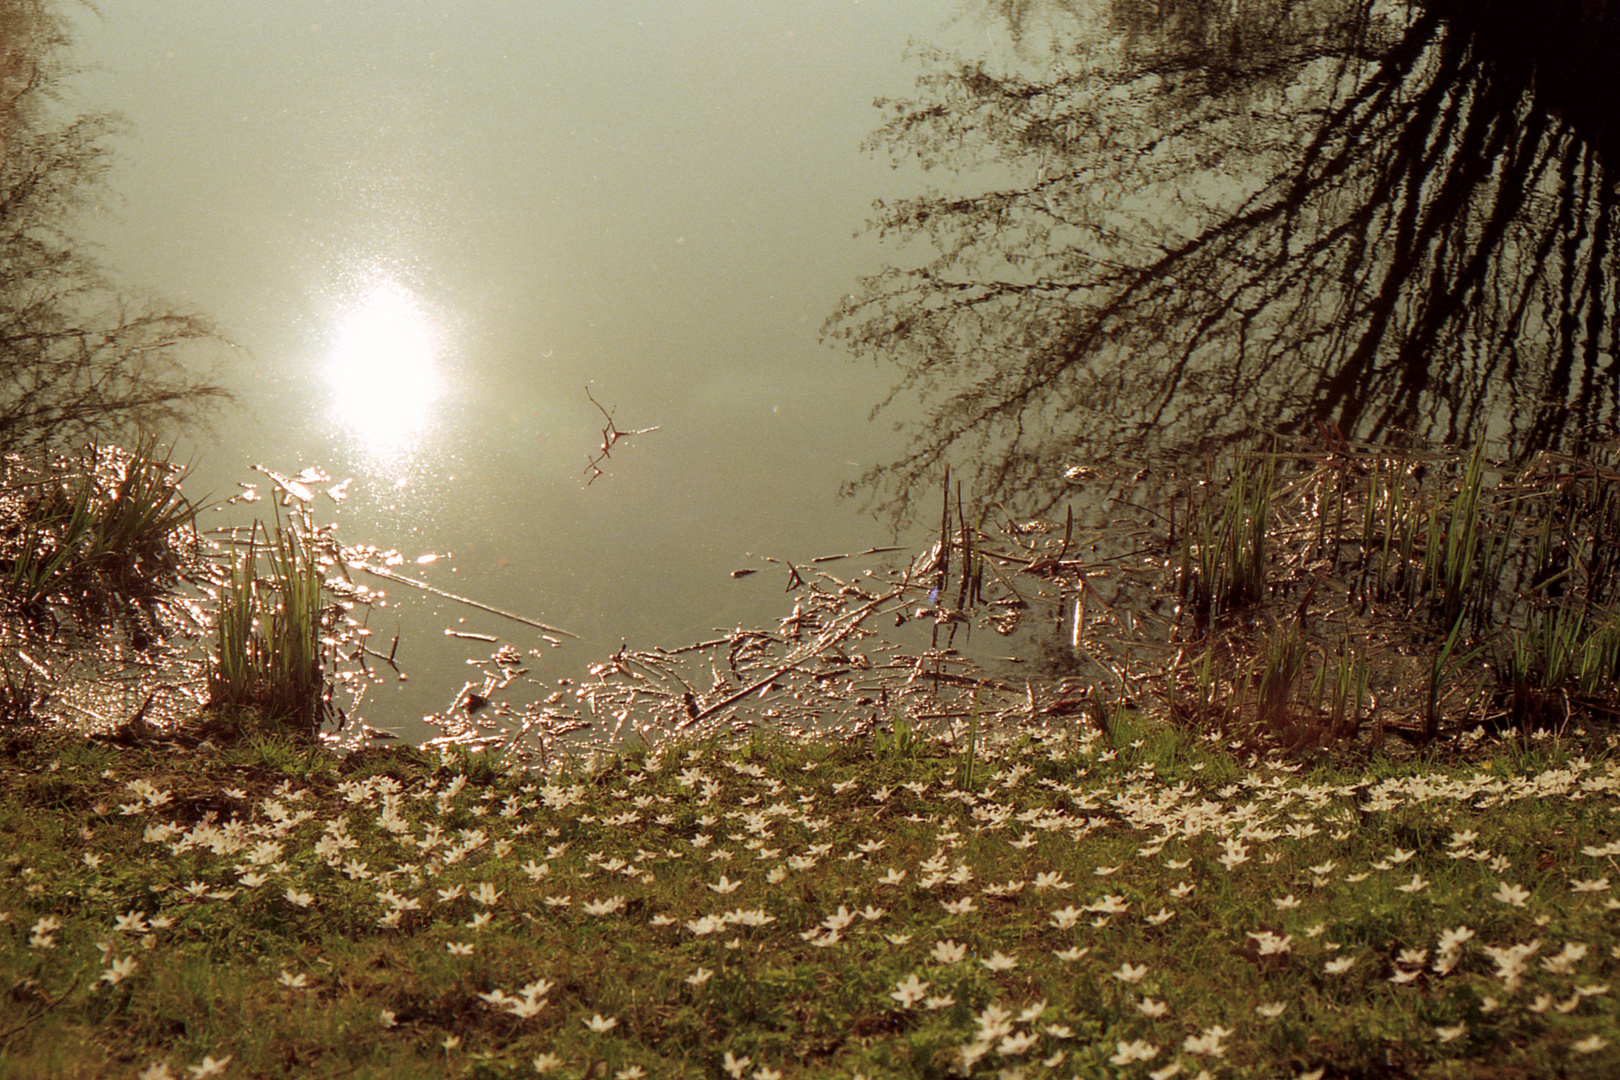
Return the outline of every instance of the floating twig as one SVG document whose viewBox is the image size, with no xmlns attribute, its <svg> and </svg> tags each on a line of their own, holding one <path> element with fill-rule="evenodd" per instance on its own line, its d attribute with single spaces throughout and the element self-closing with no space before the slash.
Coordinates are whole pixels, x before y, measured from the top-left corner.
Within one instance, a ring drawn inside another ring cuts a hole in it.
<svg viewBox="0 0 1620 1080">
<path fill-rule="evenodd" d="M 810 560 L 811 564 L 816 564 L 878 554 L 889 553 L 910 550 L 902 546 L 884 546 L 882 547 L 872 547 L 862 552 L 837 554 L 817 557 Z"/>
<path fill-rule="evenodd" d="M 548 633 L 557 634 L 578 640 L 578 636 L 567 631 L 443 590 L 421 581 L 405 577 L 388 569 L 362 565 L 358 568 L 371 575 L 402 583 L 432 594 L 526 625 L 537 628 Z"/>
<path fill-rule="evenodd" d="M 623 431 L 617 428 L 610 412 L 597 402 L 587 386 L 585 390 L 587 397 L 605 417 L 606 424 L 602 430 L 602 441 L 599 452 L 594 458 L 589 458 L 585 471 L 589 476 L 587 487 L 604 473 L 599 467 L 601 462 L 609 459 L 612 447 L 622 438 L 645 434 L 659 430 L 659 426 L 627 431 Z"/>
</svg>

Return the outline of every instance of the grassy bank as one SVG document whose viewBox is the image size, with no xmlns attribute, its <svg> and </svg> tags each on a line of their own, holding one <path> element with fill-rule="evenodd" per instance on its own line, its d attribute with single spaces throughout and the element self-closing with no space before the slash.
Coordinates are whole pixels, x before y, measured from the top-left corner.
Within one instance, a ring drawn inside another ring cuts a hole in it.
<svg viewBox="0 0 1620 1080">
<path fill-rule="evenodd" d="M 341 547 L 305 513 L 239 537 L 198 535 L 165 459 L 148 450 L 39 475 L 0 493 L 6 675 L 0 690 L 0 955 L 0 1076 L 556 1076 L 594 1080 L 664 1076 L 1349 1077 L 1604 1077 L 1620 1074 L 1620 1026 L 1608 985 L 1620 960 L 1616 737 L 1607 734 L 1620 697 L 1620 628 L 1610 547 L 1620 528 L 1620 471 L 1551 457 L 1511 471 L 1474 456 L 1417 457 L 1339 446 L 1212 463 L 1209 481 L 1172 478 L 1159 512 L 1093 494 L 1100 521 L 1027 522 L 967 509 L 947 485 L 938 543 L 903 567 L 861 565 L 893 548 L 757 568 L 786 574 L 793 612 L 774 629 L 743 629 L 679 649 L 621 649 L 584 679 L 512 704 L 530 656 L 502 643 L 442 717 L 445 748 L 337 751 L 310 731 L 343 715 L 334 694 L 375 680 L 395 656 L 367 648 L 349 570 L 391 578 L 392 553 Z M 87 638 L 145 672 L 146 683 L 99 712 L 93 739 L 50 722 Z M 116 536 L 132 520 L 151 538 L 133 564 Z M 287 497 L 308 505 L 309 484 L 269 473 Z"/>
<path fill-rule="evenodd" d="M 753 1077 L 800 1076 L 1613 1076 L 1620 1068 L 1616 999 L 1620 774 L 1604 746 L 1577 748 L 1557 739 L 1469 739 L 1469 760 L 1334 770 L 1240 766 L 1209 743 L 1121 717 L 1109 739 L 1073 731 L 975 750 L 973 761 L 924 744 L 696 742 L 602 758 L 544 776 L 499 771 L 486 759 L 389 750 L 338 760 L 268 741 L 181 758 L 78 741 L 12 740 L 0 769 L 0 824 L 10 840 L 0 875 L 0 970 L 10 1001 L 0 1033 L 0 1076 Z"/>
</svg>

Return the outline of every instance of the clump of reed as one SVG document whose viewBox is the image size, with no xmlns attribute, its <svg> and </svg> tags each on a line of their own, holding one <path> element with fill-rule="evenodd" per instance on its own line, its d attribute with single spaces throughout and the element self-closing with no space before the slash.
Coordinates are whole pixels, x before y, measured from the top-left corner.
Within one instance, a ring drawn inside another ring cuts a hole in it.
<svg viewBox="0 0 1620 1080">
<path fill-rule="evenodd" d="M 48 700 L 103 726 L 118 724 L 118 707 L 105 714 L 90 705 L 85 685 L 92 682 L 124 699 L 172 697 L 193 708 L 197 682 L 206 683 L 206 711 L 230 728 L 258 727 L 310 736 L 329 718 L 345 719 L 333 693 L 356 674 L 338 671 L 338 654 L 349 642 L 344 607 L 366 602 L 364 592 L 325 581 L 324 566 L 338 562 L 339 552 L 330 531 L 316 529 L 305 506 L 289 522 L 256 523 L 231 541 L 222 560 L 196 528 L 198 509 L 179 489 L 185 474 L 153 439 L 142 439 L 133 450 L 91 445 L 78 453 L 49 460 L 10 458 L 0 462 L 0 724 L 13 727 L 40 718 Z M 199 633 L 213 635 L 213 648 L 205 663 L 189 653 Z"/>
<path fill-rule="evenodd" d="M 327 588 L 318 541 L 307 516 L 299 523 L 275 521 L 272 529 L 255 520 L 243 545 L 231 554 L 221 586 L 214 626 L 214 649 L 208 677 L 208 709 L 217 714 L 250 714 L 260 721 L 311 739 L 325 720 L 336 715 L 334 696 L 338 637 L 336 632 L 341 610 Z"/>
<path fill-rule="evenodd" d="M 131 451 L 89 446 L 78 457 L 45 464 L 9 460 L 0 500 L 0 598 L 9 612 L 35 622 L 66 617 L 87 628 L 122 622 L 138 642 L 147 631 L 137 613 L 169 595 L 180 583 L 188 551 L 195 553 L 195 506 L 179 491 L 183 473 L 153 439 L 145 439 Z"/>
<path fill-rule="evenodd" d="M 1193 726 L 1236 742 L 1263 742 L 1294 750 L 1342 745 L 1356 737 L 1367 718 L 1370 699 L 1368 654 L 1345 637 L 1332 647 L 1311 640 L 1298 623 L 1269 629 L 1247 647 L 1209 645 L 1194 659 L 1164 673 L 1168 714 L 1178 723 Z"/>
<path fill-rule="evenodd" d="M 1264 594 L 1266 582 L 1266 555 L 1271 503 L 1276 482 L 1276 457 L 1268 455 L 1259 459 L 1238 459 L 1224 493 L 1208 494 L 1197 503 L 1190 492 L 1187 499 L 1190 509 L 1186 530 L 1181 539 L 1176 570 L 1176 589 L 1180 600 L 1190 614 L 1199 635 L 1207 631 L 1213 619 L 1256 603 Z"/>
<path fill-rule="evenodd" d="M 948 736 L 961 760 L 972 761 L 976 732 L 1023 724 L 1092 726 L 1107 737 L 1121 715 L 1145 713 L 1252 750 L 1325 751 L 1393 736 L 1418 745 L 1477 728 L 1556 728 L 1578 718 L 1620 715 L 1620 611 L 1611 552 L 1620 536 L 1620 467 L 1547 454 L 1520 466 L 1494 463 L 1483 453 L 1397 451 L 1339 441 L 1324 446 L 1274 443 L 1234 454 L 1221 477 L 1207 469 L 1154 496 L 1119 485 L 1074 505 L 1060 521 L 1018 519 L 996 503 L 973 511 L 946 475 L 938 541 L 908 566 L 835 577 L 821 567 L 852 555 L 825 556 L 786 570 L 795 608 L 778 633 L 743 631 L 681 650 L 616 655 L 580 692 L 591 713 L 548 703 L 544 722 L 569 729 L 602 720 L 689 732 L 696 725 L 847 726 L 883 753 L 912 754 L 918 737 Z M 682 657 L 704 660 L 684 676 L 673 667 Z M 997 650 L 1022 656 L 986 656 L 985 632 Z"/>
<path fill-rule="evenodd" d="M 1612 715 L 1620 700 L 1620 619 L 1611 549 L 1620 531 L 1620 472 L 1607 463 L 1546 454 L 1519 468 L 1490 463 L 1480 448 L 1468 454 L 1400 454 L 1345 446 L 1329 451 L 1266 452 L 1240 459 L 1223 492 L 1194 505 L 1171 559 L 1179 605 L 1171 633 L 1194 647 L 1166 681 L 1173 717 L 1226 730 L 1268 731 L 1283 744 L 1330 744 L 1353 735 L 1374 710 L 1392 721 L 1379 727 L 1423 744 L 1469 724 L 1531 728 L 1562 725 L 1577 715 Z"/>
<path fill-rule="evenodd" d="M 1392 736 L 1420 746 L 1481 726 L 1527 732 L 1620 715 L 1620 608 L 1614 552 L 1620 536 L 1620 465 L 1547 453 L 1520 464 L 1493 462 L 1482 448 L 1462 452 L 1395 450 L 1332 439 L 1325 445 L 1273 441 L 1176 480 L 1178 491 L 1110 488 L 1111 495 L 1076 501 L 1064 520 L 1017 520 L 997 506 L 977 515 L 947 498 L 938 544 L 896 582 L 901 624 L 929 615 L 933 633 L 912 665 L 892 663 L 887 708 L 922 691 L 974 693 L 976 703 L 918 703 L 916 717 L 964 720 L 972 712 L 999 726 L 1024 718 L 1043 725 L 1072 718 L 1107 731 L 1097 715 L 1142 711 L 1252 749 L 1322 750 Z M 1003 636 L 1030 633 L 1020 666 L 974 674 L 954 648 L 979 626 Z M 991 512 L 1002 518 L 1000 529 L 983 527 Z"/>
<path fill-rule="evenodd" d="M 25 657 L 19 656 L 15 661 L 9 657 L 0 656 L 0 730 L 24 726 L 37 720 L 39 708 L 49 699 L 49 690 L 41 681 Z"/>
</svg>

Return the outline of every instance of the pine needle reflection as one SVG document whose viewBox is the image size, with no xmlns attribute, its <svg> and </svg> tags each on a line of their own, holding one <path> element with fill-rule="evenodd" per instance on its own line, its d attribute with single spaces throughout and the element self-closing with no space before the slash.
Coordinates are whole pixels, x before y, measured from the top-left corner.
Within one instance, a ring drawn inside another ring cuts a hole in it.
<svg viewBox="0 0 1620 1080">
<path fill-rule="evenodd" d="M 372 452 L 384 454 L 406 449 L 423 427 L 441 388 L 435 362 L 439 342 L 431 320 L 421 311 L 412 293 L 391 281 L 372 286 L 341 318 L 328 364 L 328 378 L 336 392 L 336 410 L 342 423 Z"/>
</svg>

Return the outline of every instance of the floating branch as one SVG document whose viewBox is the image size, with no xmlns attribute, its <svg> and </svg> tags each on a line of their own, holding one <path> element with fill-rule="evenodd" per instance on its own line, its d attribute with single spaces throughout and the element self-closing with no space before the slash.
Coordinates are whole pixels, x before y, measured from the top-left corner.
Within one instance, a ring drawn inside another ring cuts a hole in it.
<svg viewBox="0 0 1620 1080">
<path fill-rule="evenodd" d="M 817 564 L 879 554 L 896 552 L 909 550 L 902 546 L 884 546 L 882 547 L 871 547 L 862 552 L 854 553 L 846 553 L 816 557 L 809 560 L 813 564 Z"/>
<path fill-rule="evenodd" d="M 603 475 L 600 463 L 610 458 L 611 448 L 622 438 L 645 434 L 659 430 L 659 426 L 627 431 L 623 431 L 617 428 L 611 414 L 591 395 L 588 385 L 585 389 L 587 397 L 603 415 L 606 423 L 602 431 L 602 440 L 599 452 L 595 457 L 589 459 L 584 471 L 589 474 L 587 487 L 597 478 Z"/>
<path fill-rule="evenodd" d="M 372 567 L 368 565 L 359 565 L 359 569 L 369 574 L 405 584 L 426 592 L 539 629 L 546 632 L 577 639 L 578 635 L 560 629 L 438 588 L 415 579 L 405 577 L 385 568 Z"/>
<path fill-rule="evenodd" d="M 492 643 L 496 643 L 500 640 L 497 636 L 477 633 L 457 631 L 446 628 L 444 632 L 445 636 L 461 639 Z"/>
</svg>

